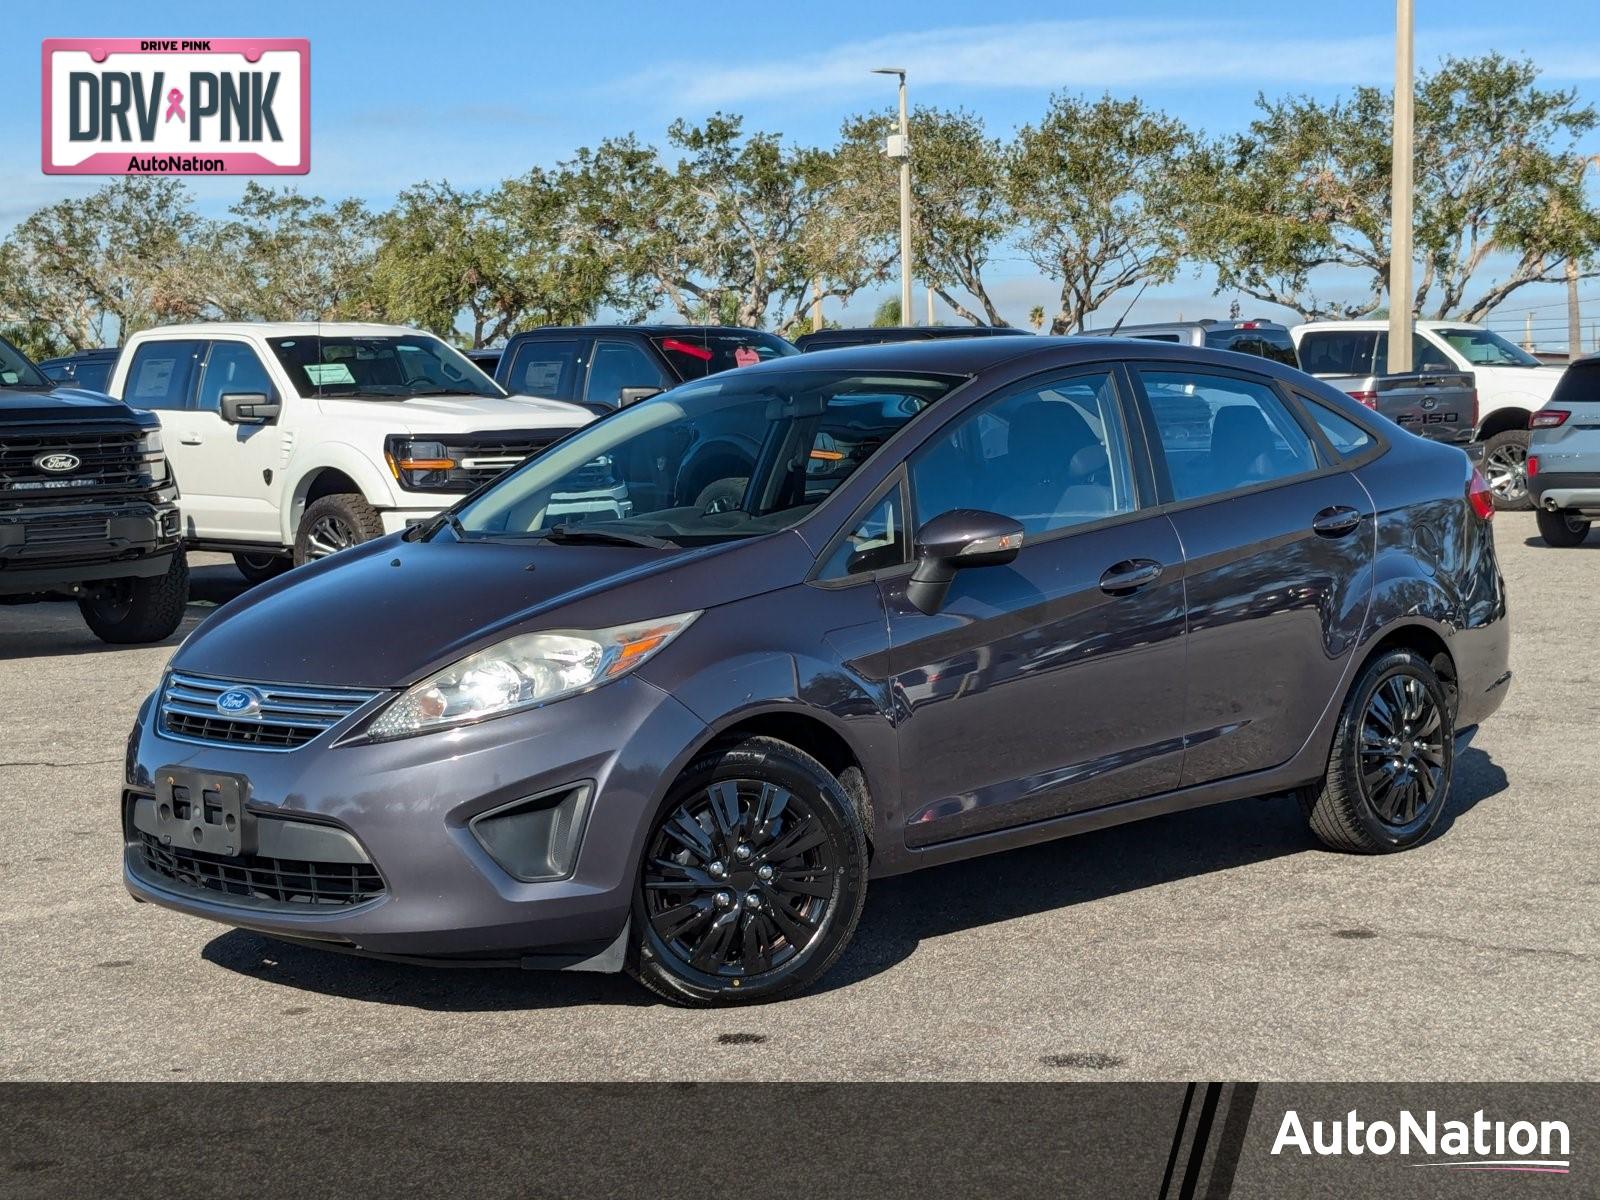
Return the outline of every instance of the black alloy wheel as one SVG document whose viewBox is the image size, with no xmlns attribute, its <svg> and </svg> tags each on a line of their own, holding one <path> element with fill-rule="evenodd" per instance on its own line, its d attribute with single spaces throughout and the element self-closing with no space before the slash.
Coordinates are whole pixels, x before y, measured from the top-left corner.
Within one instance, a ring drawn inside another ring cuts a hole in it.
<svg viewBox="0 0 1600 1200">
<path fill-rule="evenodd" d="M 843 788 L 820 764 L 790 745 L 755 737 L 695 762 L 673 790 L 646 842 L 635 907 L 636 975 L 651 989 L 676 1002 L 700 1005 L 756 1002 L 790 994 L 809 984 L 836 959 L 853 931 L 865 894 L 865 843 L 858 812 Z"/>
<path fill-rule="evenodd" d="M 1300 793 L 1313 832 L 1330 848 L 1359 853 L 1384 853 L 1406 849 L 1424 841 L 1439 819 L 1447 803 L 1454 763 L 1455 715 L 1451 694 L 1431 663 L 1411 649 L 1395 649 L 1367 663 L 1341 710 L 1323 782 Z"/>
</svg>

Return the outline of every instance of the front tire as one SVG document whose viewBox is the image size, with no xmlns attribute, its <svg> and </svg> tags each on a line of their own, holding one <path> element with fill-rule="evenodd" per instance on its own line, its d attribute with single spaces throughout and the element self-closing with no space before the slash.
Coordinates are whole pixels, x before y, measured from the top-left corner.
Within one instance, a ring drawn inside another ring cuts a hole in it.
<svg viewBox="0 0 1600 1200">
<path fill-rule="evenodd" d="M 1526 464 L 1531 434 L 1526 430 L 1509 430 L 1489 438 L 1484 444 L 1483 473 L 1493 495 L 1495 508 L 1500 511 L 1528 511 L 1534 507 L 1528 490 Z"/>
<path fill-rule="evenodd" d="M 381 516 L 361 495 L 354 493 L 336 493 L 324 496 L 307 506 L 296 533 L 293 562 L 296 567 L 381 536 L 384 531 Z"/>
<path fill-rule="evenodd" d="M 1386 853 L 1407 849 L 1424 840 L 1437 822 L 1447 802 L 1453 771 L 1454 727 L 1450 697 L 1432 666 L 1415 651 L 1400 649 L 1382 655 L 1364 669 L 1341 712 L 1325 776 L 1319 788 L 1309 789 L 1302 797 L 1313 833 L 1330 848 L 1356 853 Z"/>
<path fill-rule="evenodd" d="M 753 737 L 706 752 L 673 785 L 647 837 L 635 893 L 629 970 L 642 985 L 675 1004 L 703 1007 L 756 1003 L 788 997 L 810 986 L 837 961 L 854 932 L 866 896 L 868 852 L 861 812 L 839 781 L 811 756 L 775 738 Z"/>
<path fill-rule="evenodd" d="M 274 578 L 290 570 L 295 564 L 294 559 L 287 555 L 264 553 L 234 553 L 232 557 L 239 572 L 252 585 L 262 583 Z"/>
<path fill-rule="evenodd" d="M 80 613 L 91 631 L 108 644 L 140 644 L 163 641 L 175 632 L 183 619 L 189 591 L 189 576 L 185 553 L 180 549 L 174 552 L 166 574 L 159 576 L 123 579 L 109 584 L 102 595 L 79 601 Z"/>
<path fill-rule="evenodd" d="M 1569 548 L 1583 544 L 1589 533 L 1592 522 L 1577 515 L 1562 511 L 1551 512 L 1540 508 L 1536 513 L 1536 520 L 1541 536 L 1550 547 Z"/>
</svg>

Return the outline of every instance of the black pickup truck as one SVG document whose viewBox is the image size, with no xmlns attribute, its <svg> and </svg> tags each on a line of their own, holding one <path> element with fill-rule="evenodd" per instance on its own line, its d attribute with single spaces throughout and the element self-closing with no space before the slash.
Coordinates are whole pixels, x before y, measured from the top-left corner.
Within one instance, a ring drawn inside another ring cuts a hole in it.
<svg viewBox="0 0 1600 1200">
<path fill-rule="evenodd" d="M 139 643 L 163 640 L 178 629 L 187 599 L 189 574 L 181 547 L 177 491 L 162 448 L 158 418 L 151 412 L 138 412 L 102 394 L 56 386 L 11 344 L 0 338 L 0 604 L 64 598 L 75 599 L 89 628 L 106 643 Z"/>
</svg>

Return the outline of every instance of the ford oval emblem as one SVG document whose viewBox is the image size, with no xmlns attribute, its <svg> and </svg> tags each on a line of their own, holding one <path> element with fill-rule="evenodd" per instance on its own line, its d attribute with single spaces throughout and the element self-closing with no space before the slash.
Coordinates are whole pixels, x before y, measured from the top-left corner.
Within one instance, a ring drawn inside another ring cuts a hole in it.
<svg viewBox="0 0 1600 1200">
<path fill-rule="evenodd" d="M 78 456 L 68 453 L 47 453 L 39 455 L 33 459 L 33 464 L 42 471 L 58 474 L 68 473 L 77 470 L 81 464 L 81 460 Z"/>
<path fill-rule="evenodd" d="M 231 689 L 220 694 L 214 703 L 219 714 L 228 717 L 240 717 L 254 715 L 260 711 L 263 701 L 262 694 L 250 686 Z"/>
<path fill-rule="evenodd" d="M 1437 407 L 1438 401 L 1436 397 L 1432 396 L 1426 396 L 1421 402 L 1421 406 L 1424 411 L 1432 411 Z"/>
</svg>

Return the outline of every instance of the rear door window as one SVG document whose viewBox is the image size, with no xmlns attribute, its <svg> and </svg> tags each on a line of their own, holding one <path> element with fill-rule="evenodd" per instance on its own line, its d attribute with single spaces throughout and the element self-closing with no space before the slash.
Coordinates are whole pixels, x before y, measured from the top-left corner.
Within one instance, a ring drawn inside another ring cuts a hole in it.
<svg viewBox="0 0 1600 1200">
<path fill-rule="evenodd" d="M 1216 375 L 1193 369 L 1154 370 L 1142 368 L 1138 371 L 1144 384 L 1171 479 L 1175 499 L 1180 501 L 1239 490 L 1313 471 L 1320 465 L 1311 439 L 1270 385 L 1230 375 Z"/>
<path fill-rule="evenodd" d="M 206 343 L 202 341 L 176 340 L 172 341 L 149 341 L 138 346 L 133 355 L 125 383 L 123 400 L 132 407 L 143 409 L 176 410 L 188 407 L 197 362 L 205 350 Z"/>
<path fill-rule="evenodd" d="M 522 342 L 515 350 L 511 365 L 503 384 L 510 393 L 560 400 L 575 400 L 579 393 L 588 341 L 580 338 L 531 338 Z"/>
</svg>

